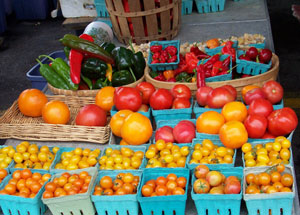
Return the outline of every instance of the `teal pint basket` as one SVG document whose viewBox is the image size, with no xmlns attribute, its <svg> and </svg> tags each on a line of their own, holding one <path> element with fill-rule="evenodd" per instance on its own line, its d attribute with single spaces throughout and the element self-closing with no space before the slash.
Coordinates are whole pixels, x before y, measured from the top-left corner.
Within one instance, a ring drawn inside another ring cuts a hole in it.
<svg viewBox="0 0 300 215">
<path fill-rule="evenodd" d="M 249 142 L 252 146 L 253 147 L 259 144 L 263 144 L 263 145 L 269 142 L 273 142 L 275 140 L 269 139 L 263 139 L 257 140 L 259 139 L 251 140 L 252 139 L 248 140 L 248 144 Z M 289 164 L 287 165 L 293 166 L 293 158 L 292 147 L 289 148 L 290 153 Z M 246 166 L 245 163 L 244 154 L 242 151 L 242 155 L 243 167 L 246 167 Z M 246 168 L 257 168 L 255 167 L 248 167 Z"/>
<path fill-rule="evenodd" d="M 189 169 L 172 169 L 166 168 L 162 171 L 157 169 L 144 169 L 141 184 L 138 193 L 138 200 L 140 204 L 143 215 L 175 215 L 173 214 L 180 215 L 185 214 L 185 212 L 187 197 L 189 178 Z M 152 179 L 156 179 L 157 177 L 162 176 L 166 177 L 169 173 L 174 173 L 178 177 L 184 177 L 188 180 L 185 189 L 185 194 L 183 195 L 156 196 L 152 197 L 143 197 L 141 193 L 142 186 L 148 181 Z"/>
<path fill-rule="evenodd" d="M 55 161 L 56 155 L 55 156 L 52 162 L 49 170 L 39 169 L 38 169 L 40 173 L 46 174 L 44 173 L 49 173 L 52 165 L 53 165 L 54 161 Z M 10 171 L 13 172 L 17 170 L 22 170 L 25 168 L 17 168 L 13 167 L 15 166 L 15 163 L 13 159 L 12 164 L 10 168 Z M 53 147 L 49 147 L 50 151 L 52 152 Z M 32 171 L 33 171 L 33 168 L 28 168 Z M 41 147 L 39 146 L 38 148 L 40 149 Z"/>
<path fill-rule="evenodd" d="M 137 112 L 145 116 L 151 120 L 151 109 L 152 109 L 150 106 L 147 112 L 139 111 Z M 117 113 L 118 111 L 115 105 L 114 105 L 110 111 L 111 115 L 111 117 Z"/>
<path fill-rule="evenodd" d="M 138 215 L 139 213 L 139 205 L 137 199 L 137 194 L 124 195 L 120 195 L 106 196 L 105 195 L 97 196 L 92 194 L 91 196 L 92 202 L 93 202 L 96 209 L 98 215 Z M 131 171 L 126 170 L 122 171 L 104 172 L 99 172 L 98 176 L 93 187 L 92 192 L 93 193 L 95 186 L 98 184 L 102 177 L 107 176 L 109 176 L 114 180 L 119 173 L 124 173 L 129 172 L 133 174 L 135 176 L 139 176 L 141 182 L 142 171 Z M 137 188 L 137 189 L 138 190 L 139 190 L 140 182 Z"/>
<path fill-rule="evenodd" d="M 216 214 L 225 215 L 240 215 L 240 211 L 242 195 L 242 188 L 240 193 L 238 194 L 218 194 L 220 195 L 212 194 L 196 194 L 192 188 L 191 195 L 191 196 L 195 204 L 198 214 L 199 215 L 218 215 Z M 237 176 L 240 180 L 241 178 L 241 189 L 243 186 L 243 168 L 239 167 L 235 167 L 230 169 L 225 169 L 219 170 L 225 177 L 232 176 Z M 193 173 L 192 180 L 192 186 L 196 180 L 196 179 Z"/>
<path fill-rule="evenodd" d="M 293 175 L 294 181 L 292 187 L 292 192 L 281 192 L 270 194 L 245 194 L 246 186 L 246 176 L 250 173 L 258 174 L 259 173 L 264 172 L 270 167 L 244 168 L 244 177 L 243 198 L 246 203 L 246 206 L 248 211 L 248 215 L 263 215 L 267 214 L 278 215 L 291 215 L 293 210 L 293 203 L 295 195 L 295 183 L 296 179 L 294 171 L 294 168 L 290 166 L 286 166 L 284 173 L 289 173 Z"/>
<path fill-rule="evenodd" d="M 236 149 L 234 149 L 233 161 L 232 163 L 216 164 L 203 164 L 206 165 L 209 169 L 213 168 L 215 170 L 230 168 L 233 168 L 235 164 L 236 157 L 237 151 L 236 153 Z M 202 144 L 202 141 L 205 139 L 194 139 L 192 145 L 192 149 L 187 159 L 187 167 L 191 170 L 195 168 L 196 167 L 202 163 L 194 163 L 190 164 L 190 160 L 192 159 L 192 153 L 194 152 L 194 148 L 195 144 L 200 143 Z M 223 146 L 225 147 L 220 140 L 212 140 L 213 144 L 219 146 Z"/>
<path fill-rule="evenodd" d="M 152 71 L 158 71 L 173 70 L 177 68 L 180 60 L 179 53 L 180 55 L 180 40 L 174 40 L 170 41 L 151 41 L 150 43 L 150 47 L 154 45 L 162 45 L 163 50 L 164 49 L 168 46 L 175 46 L 177 49 L 177 61 L 172 63 L 161 63 L 151 64 L 152 60 L 152 55 L 153 55 L 149 48 L 148 62 L 148 66 L 150 67 Z"/>
<path fill-rule="evenodd" d="M 34 198 L 25 198 L 17 196 L 7 195 L 0 195 L 0 205 L 2 209 L 4 215 L 29 215 L 27 214 L 34 215 L 42 215 L 46 212 L 46 207 L 43 203 L 41 199 L 43 193 L 45 189 L 44 188 L 46 184 L 45 182 L 44 184 Z M 2 186 L 6 185 L 8 182 L 12 177 L 12 175 L 8 175 L 3 181 Z M 46 174 L 45 173 L 38 170 L 30 170 L 33 172 L 38 172 L 42 174 Z"/>
<path fill-rule="evenodd" d="M 192 13 L 193 5 L 193 0 L 182 0 L 182 15 L 192 14 L 190 13 Z"/>
<path fill-rule="evenodd" d="M 189 108 L 175 109 L 171 109 L 157 110 L 151 109 L 152 114 L 155 120 L 155 122 L 158 122 L 160 120 L 165 120 L 182 119 L 191 119 L 192 117 L 193 97 L 192 99 L 191 97 L 190 102 L 191 104 Z"/>
<path fill-rule="evenodd" d="M 216 54 L 221 53 L 221 51 L 224 46 L 220 46 L 212 49 L 208 49 L 210 48 L 205 47 L 205 51 L 208 55 L 212 56 Z M 233 48 L 237 48 L 238 47 L 238 43 L 235 39 L 235 41 L 233 41 L 233 45 L 232 46 Z"/>
<path fill-rule="evenodd" d="M 242 60 L 240 60 L 239 57 L 240 56 L 246 53 L 246 52 L 242 50 L 238 50 L 236 54 L 236 61 L 237 67 L 236 69 L 237 73 L 245 74 L 250 75 L 257 75 L 262 74 L 266 72 L 270 69 L 272 64 L 272 59 L 268 64 L 264 64 L 250 61 Z"/>
<path fill-rule="evenodd" d="M 97 0 L 93 1 L 95 2 L 96 12 L 97 10 L 97 16 L 100 17 L 109 17 L 109 14 L 107 10 L 105 0 Z"/>
<path fill-rule="evenodd" d="M 207 13 L 214 12 L 223 11 L 225 6 L 226 0 L 195 0 L 196 5 L 197 7 L 198 13 Z"/>
<path fill-rule="evenodd" d="M 146 150 L 146 146 L 142 145 L 138 146 L 124 145 L 108 145 L 101 153 L 100 158 L 105 155 L 107 148 L 110 148 L 114 150 L 114 149 L 119 150 L 121 150 L 121 148 L 129 148 L 136 152 L 136 151 L 140 151 L 144 152 L 145 155 Z M 144 155 L 144 159 L 143 157 L 142 162 L 138 169 L 132 169 L 132 171 L 135 171 L 139 169 L 143 169 L 145 167 L 146 163 L 146 160 Z M 115 171 L 112 169 L 103 169 L 105 170 L 100 170 L 103 171 Z M 120 171 L 124 171 L 122 170 L 117 170 Z"/>
<path fill-rule="evenodd" d="M 205 78 L 205 81 L 208 82 L 216 82 L 221 81 L 232 80 L 232 59 L 230 56 L 230 63 L 229 68 L 230 72 L 228 74 L 220 75 L 212 77 Z M 221 55 L 220 57 L 220 61 L 224 61 L 229 55 Z M 200 64 L 204 64 L 210 59 L 207 59 L 202 62 L 203 61 L 199 61 L 198 65 Z"/>
</svg>

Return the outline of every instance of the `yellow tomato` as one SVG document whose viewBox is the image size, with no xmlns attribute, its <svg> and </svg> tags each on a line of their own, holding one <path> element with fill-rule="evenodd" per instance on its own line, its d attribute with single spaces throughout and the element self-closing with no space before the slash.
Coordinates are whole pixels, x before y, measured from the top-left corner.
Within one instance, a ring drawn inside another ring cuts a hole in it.
<svg viewBox="0 0 300 215">
<path fill-rule="evenodd" d="M 35 154 L 36 153 L 37 154 L 39 150 L 37 145 L 36 144 L 32 144 L 28 147 L 27 151 L 31 154 Z"/>
<path fill-rule="evenodd" d="M 74 170 L 78 169 L 78 166 L 75 164 L 69 164 L 66 169 L 69 170 Z"/>
<path fill-rule="evenodd" d="M 267 164 L 270 160 L 268 156 L 268 155 L 261 154 L 263 155 L 259 155 L 257 156 L 257 160 L 259 163 L 263 163 Z"/>
<path fill-rule="evenodd" d="M 281 142 L 287 139 L 283 136 L 279 136 L 277 137 L 276 137 L 274 142 L 276 142 L 283 143 Z"/>
<path fill-rule="evenodd" d="M 25 160 L 23 164 L 24 168 L 32 168 L 33 164 L 33 162 L 29 160 L 26 160 L 26 162 Z"/>
<path fill-rule="evenodd" d="M 30 153 L 28 152 L 26 152 L 22 154 L 23 156 L 24 161 L 25 160 L 29 160 L 30 158 Z"/>
<path fill-rule="evenodd" d="M 22 153 L 26 152 L 27 148 L 24 144 L 20 144 L 16 146 L 16 150 L 18 153 Z"/>
<path fill-rule="evenodd" d="M 227 154 L 227 155 L 224 156 L 223 161 L 226 163 L 232 163 L 233 161 L 233 160 L 232 156 Z"/>
<path fill-rule="evenodd" d="M 194 147 L 194 150 L 200 150 L 202 147 L 200 143 L 196 143 Z"/>
<path fill-rule="evenodd" d="M 160 156 L 162 156 L 162 157 L 166 155 L 171 154 L 170 150 L 168 149 L 164 149 L 160 151 Z M 180 149 L 179 148 L 179 150 L 180 150 Z"/>
<path fill-rule="evenodd" d="M 81 148 L 77 147 L 76 149 L 75 147 L 74 154 L 77 155 L 81 156 L 83 152 L 83 150 Z"/>
<path fill-rule="evenodd" d="M 116 155 L 116 157 L 114 157 L 114 163 L 119 164 L 121 164 L 123 160 L 123 156 L 121 155 Z"/>
<path fill-rule="evenodd" d="M 97 161 L 98 160 L 94 157 L 90 157 L 87 159 L 87 163 L 91 166 L 92 166 L 96 165 Z"/>
<path fill-rule="evenodd" d="M 245 166 L 248 167 L 254 167 L 256 165 L 256 161 L 255 160 L 251 158 L 252 159 L 247 159 L 245 162 Z"/>
<path fill-rule="evenodd" d="M 14 168 L 24 168 L 24 165 L 21 163 L 17 163 L 19 164 L 16 164 Z"/>
<path fill-rule="evenodd" d="M 289 160 L 290 156 L 290 152 L 289 149 L 285 148 L 283 148 L 282 150 L 281 148 L 280 154 L 280 158 L 283 160 Z"/>
<path fill-rule="evenodd" d="M 45 170 L 49 170 L 50 169 L 51 163 L 49 162 L 45 162 L 43 165 L 43 169 Z"/>
<path fill-rule="evenodd" d="M 89 155 L 91 151 L 89 148 L 87 148 L 83 150 L 82 153 L 83 156 L 89 156 Z M 108 153 L 111 149 L 112 152 L 112 149 L 110 148 L 108 148 L 108 152 L 106 149 L 106 153 L 108 156 L 107 151 Z"/>
<path fill-rule="evenodd" d="M 250 159 L 254 159 L 254 157 L 253 152 L 249 151 L 251 152 L 247 152 L 244 156 L 245 161 L 246 160 Z"/>
<path fill-rule="evenodd" d="M 129 148 L 126 147 L 122 147 L 121 150 L 121 154 L 126 157 L 131 157 L 134 153 L 134 151 Z"/>
<path fill-rule="evenodd" d="M 78 164 L 81 159 L 81 156 L 77 155 L 74 155 L 74 156 L 70 158 L 70 164 Z"/>
<path fill-rule="evenodd" d="M 202 141 L 202 145 L 203 147 L 207 147 L 209 150 L 213 150 L 214 149 L 214 145 L 212 141 L 208 139 L 206 139 Z"/>
<path fill-rule="evenodd" d="M 4 160 L 5 163 L 10 164 L 12 162 L 12 158 L 10 157 L 6 157 Z"/>
<path fill-rule="evenodd" d="M 40 149 L 40 152 L 45 152 L 46 153 L 50 152 L 49 147 L 44 145 L 44 147 L 43 145 Z"/>
<path fill-rule="evenodd" d="M 281 144 L 282 148 L 288 149 L 289 147 L 290 149 L 291 143 L 288 139 L 286 139 L 282 141 Z"/>
<path fill-rule="evenodd" d="M 44 162 L 48 161 L 47 160 L 47 154 L 44 152 L 40 152 L 39 154 L 38 152 L 38 157 L 39 161 Z"/>
<path fill-rule="evenodd" d="M 188 146 L 184 146 L 180 148 L 180 152 L 183 156 L 187 156 L 188 155 L 190 151 L 189 152 L 189 147 Z"/>
<path fill-rule="evenodd" d="M 274 142 L 273 145 L 273 150 L 279 152 L 281 149 L 281 144 L 278 142 Z"/>
<path fill-rule="evenodd" d="M 136 160 L 132 160 L 131 165 L 134 169 L 138 169 L 140 166 L 142 162 L 141 159 L 134 159 Z"/>
<path fill-rule="evenodd" d="M 196 163 L 195 164 L 200 163 L 197 161 L 198 160 L 192 159 L 190 160 L 190 164 Z"/>
<path fill-rule="evenodd" d="M 192 158 L 196 160 L 201 160 L 202 158 L 202 154 L 200 150 L 195 150 L 192 154 Z"/>
<path fill-rule="evenodd" d="M 176 168 L 177 166 L 178 165 L 174 162 L 170 162 L 172 163 L 168 163 L 167 167 L 170 168 Z"/>
<path fill-rule="evenodd" d="M 0 164 L 0 168 L 3 169 L 8 167 L 8 164 L 5 162 L 1 161 Z"/>
<path fill-rule="evenodd" d="M 234 154 L 234 150 L 230 148 L 226 148 L 227 152 L 227 154 L 233 156 Z"/>
<path fill-rule="evenodd" d="M 27 141 L 23 141 L 19 144 L 25 145 L 27 149 L 30 145 L 31 144 Z"/>
<path fill-rule="evenodd" d="M 172 163 L 174 159 L 173 155 L 169 154 L 165 156 L 164 159 L 165 163 Z"/>
<path fill-rule="evenodd" d="M 182 157 L 178 159 L 176 163 L 178 167 L 185 167 L 186 159 L 186 157 Z"/>
<path fill-rule="evenodd" d="M 144 152 L 140 151 L 135 151 L 137 152 L 134 152 L 133 156 L 136 157 L 140 157 L 138 158 L 143 159 L 144 155 Z"/>
<path fill-rule="evenodd" d="M 177 145 L 173 145 L 171 149 L 172 154 L 173 153 L 177 151 L 181 152 L 180 151 L 180 147 Z"/>
<path fill-rule="evenodd" d="M 10 148 L 7 155 L 12 158 L 13 158 L 15 153 L 16 153 L 15 149 L 11 148 Z"/>
<path fill-rule="evenodd" d="M 268 151 L 264 148 L 261 148 L 257 150 L 256 153 L 258 155 L 268 155 Z"/>
<path fill-rule="evenodd" d="M 55 166 L 55 169 L 64 169 L 64 167 L 61 163 L 57 163 Z"/>
<path fill-rule="evenodd" d="M 273 150 L 269 152 L 269 157 L 272 161 L 273 160 L 280 158 L 279 152 L 275 151 L 273 151 Z"/>
<path fill-rule="evenodd" d="M 155 144 L 156 147 L 158 151 L 160 151 L 166 148 L 166 144 L 164 140 L 157 140 Z"/>
<path fill-rule="evenodd" d="M 81 160 L 80 162 L 79 160 L 78 166 L 80 169 L 87 168 L 89 167 L 89 163 L 88 165 L 87 161 L 85 161 Z"/>
<path fill-rule="evenodd" d="M 210 148 L 204 147 L 203 146 L 200 150 L 203 156 L 207 156 L 212 152 L 208 149 Z M 195 148 L 195 150 L 196 150 L 196 149 Z"/>
<path fill-rule="evenodd" d="M 62 160 L 62 164 L 65 168 L 66 167 L 70 164 L 70 159 L 68 158 L 64 158 L 66 159 Z"/>
<path fill-rule="evenodd" d="M 265 149 L 269 152 L 273 150 L 273 143 L 271 142 L 269 142 L 265 144 Z"/>
<path fill-rule="evenodd" d="M 23 161 L 23 155 L 22 154 L 17 152 L 17 153 L 14 154 L 13 158 L 16 163 L 22 163 Z"/>
<path fill-rule="evenodd" d="M 251 151 L 252 149 L 252 145 L 250 143 L 246 143 L 242 145 L 242 152 L 246 153 Z"/>
<path fill-rule="evenodd" d="M 227 153 L 227 152 L 226 148 L 222 146 L 223 147 L 218 147 L 216 150 L 216 154 L 221 157 L 224 157 Z"/>
<path fill-rule="evenodd" d="M 173 161 L 176 162 L 181 156 L 182 158 L 182 154 L 181 153 L 177 151 L 178 152 L 175 152 L 171 155 L 173 155 Z"/>
<path fill-rule="evenodd" d="M 150 149 L 147 150 L 145 155 L 147 159 L 150 159 L 155 157 L 156 153 L 154 150 Z"/>
<path fill-rule="evenodd" d="M 172 149 L 173 145 L 173 143 L 171 142 L 167 142 L 166 144 L 166 148 L 170 150 Z"/>
<path fill-rule="evenodd" d="M 99 164 L 102 165 L 106 163 L 107 157 L 105 154 L 104 156 L 102 156 L 99 160 Z"/>
</svg>

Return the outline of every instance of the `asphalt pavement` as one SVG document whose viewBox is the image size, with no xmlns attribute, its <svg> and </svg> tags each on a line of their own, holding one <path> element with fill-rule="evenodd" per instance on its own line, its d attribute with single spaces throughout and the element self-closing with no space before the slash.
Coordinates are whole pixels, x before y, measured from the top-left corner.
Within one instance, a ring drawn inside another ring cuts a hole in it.
<svg viewBox="0 0 300 215">
<path fill-rule="evenodd" d="M 23 90 L 31 87 L 31 83 L 26 77 L 26 72 L 36 64 L 35 59 L 42 54 L 48 54 L 54 51 L 61 50 L 63 47 L 58 40 L 66 33 L 76 33 L 73 31 L 62 27 L 63 17 L 53 19 L 49 18 L 45 20 L 35 21 L 19 21 L 15 19 L 14 15 L 8 16 L 8 30 L 0 37 L 4 38 L 4 42 L 0 41 L 0 113 L 9 108 Z M 300 23 L 292 14 L 291 8 L 286 4 L 283 6 L 279 4 L 273 4 L 272 1 L 268 1 L 270 19 L 275 49 L 275 53 L 279 56 L 280 62 L 280 66 L 279 79 L 285 90 L 284 99 L 285 106 L 288 106 L 294 109 L 300 120 L 300 75 L 299 71 L 300 65 Z M 293 137 L 293 153 L 298 183 L 300 180 L 300 156 L 298 157 L 300 153 L 300 126 L 298 126 Z M 218 35 L 216 30 L 216 36 Z"/>
</svg>

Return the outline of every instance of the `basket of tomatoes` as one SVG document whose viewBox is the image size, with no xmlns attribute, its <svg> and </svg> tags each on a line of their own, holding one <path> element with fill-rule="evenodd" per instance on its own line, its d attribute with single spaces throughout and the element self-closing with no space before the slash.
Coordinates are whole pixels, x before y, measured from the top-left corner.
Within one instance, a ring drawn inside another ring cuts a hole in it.
<svg viewBox="0 0 300 215">
<path fill-rule="evenodd" d="M 140 188 L 138 192 L 138 200 L 140 204 L 141 208 L 143 214 L 147 215 L 176 214 L 185 214 L 186 203 L 187 197 L 189 177 L 189 169 L 170 169 L 168 168 L 163 171 L 154 169 L 145 169 L 142 178 Z"/>
<path fill-rule="evenodd" d="M 51 179 L 51 181 L 46 184 L 44 192 L 42 198 L 43 203 L 47 205 L 53 215 L 70 214 L 95 214 L 95 209 L 92 203 L 90 193 L 91 195 L 93 185 L 97 176 L 97 168 L 91 167 L 84 170 L 84 171 L 79 169 L 62 173 L 58 173 L 54 175 Z"/>
<path fill-rule="evenodd" d="M 8 175 L 4 180 L 1 186 L 0 196 L 1 204 L 0 204 L 4 215 L 19 214 L 25 214 L 38 215 L 42 214 L 46 211 L 46 207 L 43 203 L 41 199 L 42 193 L 44 192 L 44 188 L 45 184 L 52 176 L 48 173 L 44 174 L 44 173 L 38 170 L 33 170 L 26 169 L 22 170 L 16 170 L 12 175 Z"/>
<path fill-rule="evenodd" d="M 191 196 L 195 203 L 198 214 L 240 214 L 240 210 L 242 195 L 242 189 L 243 169 L 239 167 L 227 169 L 222 169 L 218 171 L 213 170 L 204 165 L 200 165 L 193 170 L 192 183 L 191 181 L 193 187 L 191 192 Z"/>
<path fill-rule="evenodd" d="M 100 172 L 96 180 L 96 182 L 93 188 L 93 193 L 91 197 L 97 211 L 97 214 L 102 215 L 113 215 L 117 214 L 122 215 L 133 214 L 138 214 L 139 210 L 139 207 L 137 199 L 137 190 L 139 189 L 140 179 L 143 171 L 137 171 L 123 170 L 125 171 L 106 172 Z"/>
<path fill-rule="evenodd" d="M 294 171 L 293 167 L 289 166 L 285 166 L 282 164 L 271 167 L 266 167 L 244 168 L 244 182 L 243 197 L 246 203 L 247 210 L 249 215 L 264 214 L 292 214 L 293 204 L 294 199 L 295 195 L 295 181 Z"/>
</svg>

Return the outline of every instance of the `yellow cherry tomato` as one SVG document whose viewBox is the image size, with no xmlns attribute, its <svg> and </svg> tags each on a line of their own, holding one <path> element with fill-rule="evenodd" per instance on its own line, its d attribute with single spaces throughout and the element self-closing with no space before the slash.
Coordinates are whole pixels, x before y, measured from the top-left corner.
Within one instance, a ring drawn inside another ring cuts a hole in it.
<svg viewBox="0 0 300 215">
<path fill-rule="evenodd" d="M 157 140 L 155 144 L 156 147 L 158 151 L 160 151 L 166 148 L 166 144 L 164 140 Z"/>
<path fill-rule="evenodd" d="M 216 154 L 221 157 L 224 157 L 227 153 L 227 151 L 225 147 L 221 146 L 222 147 L 218 147 L 216 150 Z"/>
<path fill-rule="evenodd" d="M 187 156 L 188 155 L 190 151 L 189 152 L 189 147 L 188 146 L 184 146 L 180 148 L 180 152 L 183 156 Z"/>
<path fill-rule="evenodd" d="M 289 149 L 285 148 L 283 148 L 282 150 L 281 148 L 280 154 L 280 158 L 283 160 L 287 160 L 288 161 L 290 157 L 290 153 Z"/>
<path fill-rule="evenodd" d="M 265 155 L 263 154 L 261 155 L 257 155 L 257 160 L 258 162 L 267 164 L 270 160 L 268 156 L 269 155 Z"/>
<path fill-rule="evenodd" d="M 273 150 L 279 152 L 281 149 L 281 144 L 278 142 L 274 142 L 273 145 Z"/>
<path fill-rule="evenodd" d="M 250 152 L 247 152 L 244 156 L 245 161 L 246 160 L 250 159 L 254 159 L 254 154 L 251 150 Z"/>
<path fill-rule="evenodd" d="M 199 149 L 201 152 L 203 156 L 207 156 L 211 153 L 210 149 L 206 147 L 203 147 Z M 196 149 L 195 148 L 195 150 L 196 150 Z"/>
<path fill-rule="evenodd" d="M 192 158 L 196 160 L 200 160 L 199 161 L 202 159 L 202 154 L 200 150 L 195 150 L 192 154 Z"/>
<path fill-rule="evenodd" d="M 16 146 L 16 151 L 19 153 L 25 153 L 27 151 L 27 147 L 23 144 L 20 144 Z"/>
<path fill-rule="evenodd" d="M 59 150 L 60 148 L 56 146 L 57 147 L 53 147 L 52 151 L 55 155 Z"/>
<path fill-rule="evenodd" d="M 256 161 L 255 160 L 251 158 L 251 159 L 246 160 L 245 162 L 245 166 L 248 167 L 252 167 L 256 166 Z"/>
<path fill-rule="evenodd" d="M 251 151 L 252 149 L 252 145 L 250 143 L 246 143 L 242 145 L 242 152 L 246 153 Z"/>
<path fill-rule="evenodd" d="M 282 148 L 288 149 L 289 147 L 290 149 L 291 143 L 288 139 L 286 139 L 282 141 L 281 144 Z"/>
<path fill-rule="evenodd" d="M 149 159 L 154 158 L 156 154 L 156 152 L 154 150 L 150 149 L 148 149 L 145 154 L 146 158 Z"/>
<path fill-rule="evenodd" d="M 287 139 L 283 136 L 279 136 L 277 137 L 276 137 L 274 142 L 276 142 L 283 143 L 281 142 Z"/>
<path fill-rule="evenodd" d="M 256 153 L 258 155 L 268 155 L 268 153 L 267 149 L 263 148 L 261 148 L 257 150 Z"/>
<path fill-rule="evenodd" d="M 17 153 L 14 154 L 13 158 L 16 163 L 22 163 L 23 161 L 23 155 L 22 154 L 17 152 Z"/>
<path fill-rule="evenodd" d="M 36 153 L 36 155 L 39 151 L 38 146 L 36 144 L 32 144 L 28 147 L 27 151 L 32 154 Z"/>
<path fill-rule="evenodd" d="M 224 163 L 232 163 L 233 161 L 233 157 L 232 156 L 227 154 L 228 155 L 225 155 L 223 159 Z"/>
<path fill-rule="evenodd" d="M 194 147 L 194 150 L 200 150 L 202 146 L 201 145 L 200 143 L 196 143 Z"/>
<path fill-rule="evenodd" d="M 202 142 L 202 146 L 205 147 L 206 147 L 210 150 L 213 150 L 214 149 L 214 145 L 212 141 L 208 139 L 204 139 Z"/>
<path fill-rule="evenodd" d="M 265 144 L 265 149 L 269 152 L 273 150 L 273 143 L 271 142 L 269 142 Z"/>
</svg>

